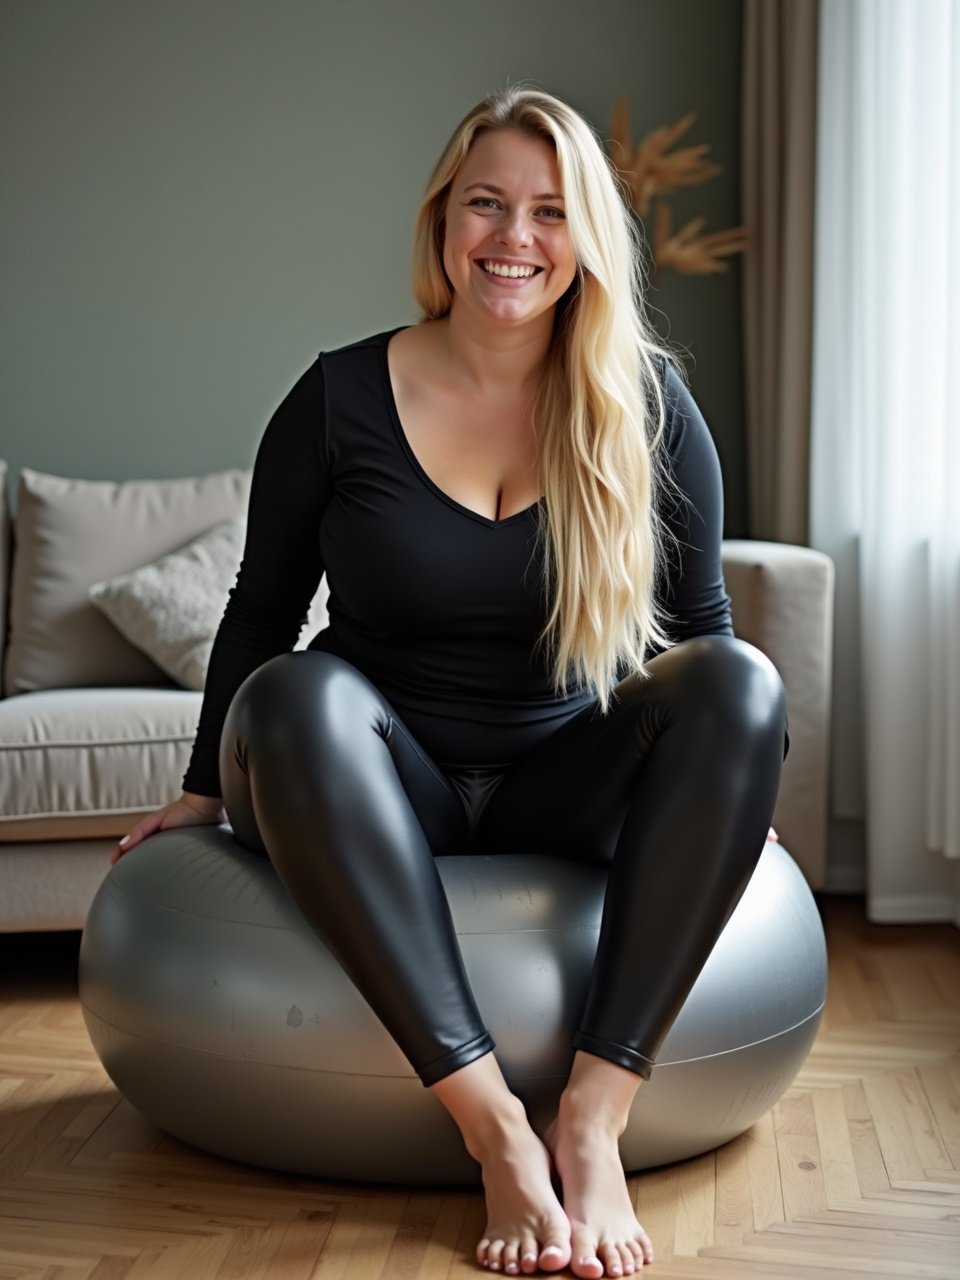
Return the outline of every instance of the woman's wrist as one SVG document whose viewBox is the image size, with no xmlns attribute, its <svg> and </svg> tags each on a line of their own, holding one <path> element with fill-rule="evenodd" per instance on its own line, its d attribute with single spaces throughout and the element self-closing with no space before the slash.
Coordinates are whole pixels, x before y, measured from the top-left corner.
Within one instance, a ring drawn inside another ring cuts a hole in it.
<svg viewBox="0 0 960 1280">
<path fill-rule="evenodd" d="M 182 802 L 204 817 L 215 817 L 222 812 L 223 804 L 221 797 L 212 797 L 184 791 L 181 797 Z"/>
</svg>

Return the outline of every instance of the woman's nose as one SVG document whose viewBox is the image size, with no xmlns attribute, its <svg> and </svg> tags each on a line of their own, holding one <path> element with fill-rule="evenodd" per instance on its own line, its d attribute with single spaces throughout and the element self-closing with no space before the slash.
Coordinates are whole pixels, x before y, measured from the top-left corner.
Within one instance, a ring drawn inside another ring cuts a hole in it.
<svg viewBox="0 0 960 1280">
<path fill-rule="evenodd" d="M 512 213 L 505 213 L 498 228 L 496 239 L 505 244 L 530 245 L 532 238 L 532 232 L 528 218 L 523 212 L 518 210 Z"/>
</svg>

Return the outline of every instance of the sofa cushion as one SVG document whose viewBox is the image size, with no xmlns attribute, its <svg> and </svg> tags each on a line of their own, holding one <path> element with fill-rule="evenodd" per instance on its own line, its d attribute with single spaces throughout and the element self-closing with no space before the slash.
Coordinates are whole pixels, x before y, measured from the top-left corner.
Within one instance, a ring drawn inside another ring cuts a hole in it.
<svg viewBox="0 0 960 1280">
<path fill-rule="evenodd" d="M 124 835 L 138 818 L 179 796 L 202 702 L 200 693 L 170 688 L 140 687 L 120 689 L 45 690 L 0 700 L 0 842 L 110 837 Z"/>
<path fill-rule="evenodd" d="M 7 695 L 52 688 L 169 684 L 169 679 L 150 658 L 129 642 L 94 606 L 87 595 L 90 585 L 147 563 L 183 545 L 216 524 L 244 513 L 249 491 L 250 471 L 230 470 L 200 478 L 171 480 L 115 482 L 71 480 L 24 469 L 19 482 L 10 610 L 10 632 L 4 671 L 4 688 Z"/>
</svg>

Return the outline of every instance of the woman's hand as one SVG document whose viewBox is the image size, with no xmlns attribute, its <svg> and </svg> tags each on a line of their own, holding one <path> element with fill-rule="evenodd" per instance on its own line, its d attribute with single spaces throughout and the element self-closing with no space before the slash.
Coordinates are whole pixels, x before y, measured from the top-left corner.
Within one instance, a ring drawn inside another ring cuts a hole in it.
<svg viewBox="0 0 960 1280">
<path fill-rule="evenodd" d="M 778 842 L 779 838 L 777 832 L 771 827 L 768 832 L 767 842 Z"/>
<path fill-rule="evenodd" d="M 221 799 L 184 792 L 179 799 L 145 817 L 120 841 L 110 860 L 111 866 L 145 838 L 157 831 L 193 825 L 217 824 L 225 820 L 226 816 Z"/>
</svg>

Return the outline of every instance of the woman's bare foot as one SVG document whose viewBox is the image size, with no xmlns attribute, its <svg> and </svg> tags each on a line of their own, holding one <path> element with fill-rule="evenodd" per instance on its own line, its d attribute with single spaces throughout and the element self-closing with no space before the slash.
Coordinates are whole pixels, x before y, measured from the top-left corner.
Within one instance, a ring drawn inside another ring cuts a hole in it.
<svg viewBox="0 0 960 1280">
<path fill-rule="evenodd" d="M 589 1280 L 630 1275 L 654 1260 L 651 1241 L 635 1216 L 618 1150 L 618 1131 L 616 1126 L 598 1121 L 596 1114 L 591 1114 L 562 1098 L 559 1114 L 544 1133 L 544 1142 L 554 1158 L 563 1189 L 563 1206 L 572 1228 L 571 1268 L 576 1276 Z"/>
<path fill-rule="evenodd" d="M 564 1269 L 571 1259 L 571 1225 L 551 1183 L 550 1155 L 543 1143 L 532 1129 L 521 1106 L 517 1116 L 503 1123 L 481 1143 L 469 1144 L 470 1153 L 481 1165 L 488 1219 L 484 1234 L 477 1247 L 477 1262 L 491 1270 L 513 1275 L 532 1274 L 538 1270 L 552 1272 Z"/>
<path fill-rule="evenodd" d="M 570 1262 L 570 1223 L 551 1184 L 551 1155 L 529 1123 L 523 1103 L 509 1090 L 494 1053 L 488 1052 L 428 1087 L 458 1123 L 468 1153 L 480 1163 L 486 1196 L 487 1226 L 475 1252 L 479 1265 L 511 1275 L 561 1271 Z"/>
</svg>

